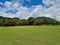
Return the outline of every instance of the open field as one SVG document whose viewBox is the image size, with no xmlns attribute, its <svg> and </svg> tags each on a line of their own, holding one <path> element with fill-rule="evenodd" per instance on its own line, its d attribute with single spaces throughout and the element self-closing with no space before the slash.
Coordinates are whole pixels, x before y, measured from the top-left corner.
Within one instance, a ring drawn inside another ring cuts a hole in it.
<svg viewBox="0 0 60 45">
<path fill-rule="evenodd" d="M 0 45 L 60 45 L 60 26 L 14 26 L 12 27 L 0 27 Z"/>
</svg>

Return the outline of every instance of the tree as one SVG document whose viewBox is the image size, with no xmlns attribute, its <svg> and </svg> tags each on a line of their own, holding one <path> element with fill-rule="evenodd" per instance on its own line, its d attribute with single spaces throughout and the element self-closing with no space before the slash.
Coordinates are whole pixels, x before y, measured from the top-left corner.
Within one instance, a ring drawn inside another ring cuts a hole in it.
<svg viewBox="0 0 60 45">
<path fill-rule="evenodd" d="M 0 26 L 4 25 L 3 24 L 3 18 L 4 17 L 0 16 Z"/>
<path fill-rule="evenodd" d="M 4 25 L 3 24 L 3 20 L 1 18 L 0 20 L 0 26 Z"/>
<path fill-rule="evenodd" d="M 12 26 L 19 25 L 19 21 L 18 23 L 17 20 L 13 20 L 9 19 L 11 20 L 5 20 L 4 24 L 2 25 L 7 26 Z"/>
<path fill-rule="evenodd" d="M 29 18 L 27 19 L 30 20 L 34 19 L 35 18 L 31 17 Z"/>
<path fill-rule="evenodd" d="M 39 20 L 35 20 L 34 23 L 34 25 L 41 25 L 43 23 Z"/>
<path fill-rule="evenodd" d="M 24 25 L 60 25 L 60 22 L 51 18 L 47 17 L 39 17 L 35 18 L 31 17 L 29 19 L 19 20 L 21 19 L 14 17 L 16 18 L 9 18 L 0 16 L 0 26 L 4 26 L 2 25 L 7 26 L 11 26 Z"/>
</svg>

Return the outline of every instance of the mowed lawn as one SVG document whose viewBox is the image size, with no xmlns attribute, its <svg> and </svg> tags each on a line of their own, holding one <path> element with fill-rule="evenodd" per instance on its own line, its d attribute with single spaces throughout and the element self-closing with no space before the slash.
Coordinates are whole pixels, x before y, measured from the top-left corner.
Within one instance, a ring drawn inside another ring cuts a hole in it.
<svg viewBox="0 0 60 45">
<path fill-rule="evenodd" d="M 12 27 L 0 27 L 0 45 L 60 45 L 60 26 L 14 26 Z"/>
</svg>

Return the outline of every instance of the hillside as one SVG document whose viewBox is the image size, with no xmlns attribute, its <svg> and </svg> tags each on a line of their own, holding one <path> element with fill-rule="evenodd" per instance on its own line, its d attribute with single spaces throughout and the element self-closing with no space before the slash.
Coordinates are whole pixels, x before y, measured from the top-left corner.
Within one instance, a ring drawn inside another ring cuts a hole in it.
<svg viewBox="0 0 60 45">
<path fill-rule="evenodd" d="M 47 17 L 39 17 L 35 18 L 31 17 L 29 19 L 25 19 L 21 20 L 21 19 L 14 17 L 16 18 L 9 18 L 0 16 L 0 26 L 10 26 L 23 25 L 59 25 L 60 23 L 60 22 L 54 19 Z"/>
<path fill-rule="evenodd" d="M 38 17 L 35 19 L 39 20 L 44 21 L 44 24 L 56 23 L 58 23 L 60 22 L 56 20 L 48 17 Z"/>
</svg>

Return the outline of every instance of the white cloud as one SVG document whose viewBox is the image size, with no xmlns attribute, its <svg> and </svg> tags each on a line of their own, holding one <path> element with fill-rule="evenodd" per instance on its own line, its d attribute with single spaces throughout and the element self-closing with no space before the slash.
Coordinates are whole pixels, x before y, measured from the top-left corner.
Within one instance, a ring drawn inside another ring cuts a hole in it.
<svg viewBox="0 0 60 45">
<path fill-rule="evenodd" d="M 22 6 L 18 4 L 20 3 L 16 2 L 12 2 L 6 1 L 4 4 L 5 9 L 10 10 L 16 9 L 20 6 Z"/>
<path fill-rule="evenodd" d="M 42 10 L 43 12 L 43 7 L 40 5 L 36 6 L 35 5 L 35 9 L 30 13 L 31 16 L 36 17 L 41 16 L 41 13 L 43 13 Z"/>
<path fill-rule="evenodd" d="M 10 8 L 12 4 L 12 2 L 10 2 L 6 1 L 4 4 L 5 7 Z"/>
<path fill-rule="evenodd" d="M 54 0 L 43 0 L 43 3 L 48 4 L 54 4 L 55 3 Z"/>
<path fill-rule="evenodd" d="M 4 5 L 4 8 L 0 8 L 0 16 L 9 17 L 14 18 L 12 17 L 17 17 L 23 19 L 27 19 L 29 17 L 30 9 L 20 5 L 16 2 L 15 1 L 12 5 L 12 2 L 7 2 L 9 1 L 6 2 L 2 5 Z M 12 10 L 18 10 L 18 12 L 14 13 L 16 14 L 10 13 L 5 13 L 10 10 L 14 11 Z M 6 4 L 7 4 L 7 5 L 6 6 Z"/>
<path fill-rule="evenodd" d="M 47 6 L 51 4 L 52 4 L 52 6 L 48 8 L 46 8 L 41 5 L 37 5 L 36 8 L 32 11 L 31 15 L 34 17 L 43 16 L 53 18 L 59 21 L 60 21 L 60 17 L 59 19 L 60 15 L 60 3 L 56 3 L 59 1 L 56 2 L 55 0 L 43 0 L 43 4 L 44 2 Z"/>
<path fill-rule="evenodd" d="M 2 1 L 1 3 L 0 1 L 0 5 L 3 5 Z"/>
<path fill-rule="evenodd" d="M 30 12 L 29 8 L 27 8 L 23 6 L 22 6 L 18 8 L 19 11 L 14 15 L 20 15 L 18 17 L 22 19 L 27 19 L 30 15 L 29 16 Z"/>
<path fill-rule="evenodd" d="M 45 12 L 46 14 L 50 14 L 50 17 L 54 18 L 55 19 L 60 21 L 60 18 L 59 17 L 60 17 L 60 6 L 59 7 L 60 3 L 59 3 L 59 0 L 49 0 L 49 1 L 45 0 L 46 1 L 46 3 L 43 1 L 43 3 L 45 3 L 47 5 L 46 3 L 49 3 L 53 5 L 49 8 L 45 10 L 46 12 Z"/>
<path fill-rule="evenodd" d="M 22 6 L 22 2 L 20 5 L 19 2 L 20 1 L 25 2 L 21 0 L 16 1 L 18 0 L 15 1 L 15 0 L 13 2 L 9 2 L 7 1 L 3 4 L 4 3 L 0 3 L 2 5 L 4 5 L 4 8 L 1 8 L 0 11 L 0 16 L 9 17 L 13 17 L 11 18 L 16 17 L 23 19 L 26 19 L 32 16 L 35 17 L 41 16 L 50 17 L 60 21 L 60 3 L 59 2 L 60 0 L 43 0 L 43 3 L 48 6 L 48 5 L 52 4 L 52 6 L 48 8 L 43 7 L 42 5 L 32 6 L 32 8 L 29 8 Z M 18 10 L 15 14 L 9 13 L 7 13 L 5 12 L 10 10 Z M 32 1 L 30 0 L 25 0 L 28 1 Z"/>
</svg>

